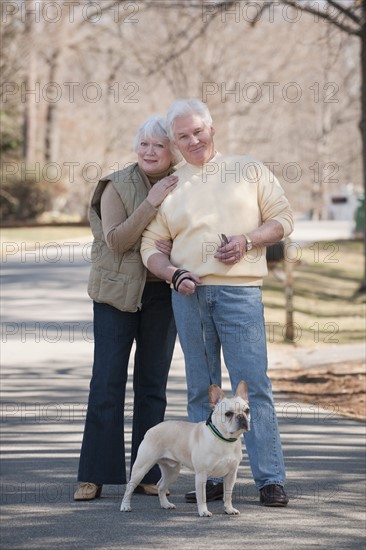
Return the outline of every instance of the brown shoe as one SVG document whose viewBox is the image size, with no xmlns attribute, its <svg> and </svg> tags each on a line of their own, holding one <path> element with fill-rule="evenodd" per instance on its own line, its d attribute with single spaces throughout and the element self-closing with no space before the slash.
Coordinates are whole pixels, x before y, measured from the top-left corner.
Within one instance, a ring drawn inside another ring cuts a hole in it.
<svg viewBox="0 0 366 550">
<path fill-rule="evenodd" d="M 146 484 L 142 483 L 138 485 L 137 485 L 134 491 L 135 493 L 142 494 L 150 496 L 158 496 L 158 489 L 156 484 Z"/>
<path fill-rule="evenodd" d="M 209 502 L 217 500 L 223 500 L 223 482 L 216 482 L 212 480 L 208 480 L 206 483 L 206 502 Z M 196 495 L 196 491 L 191 491 L 185 494 L 185 501 L 189 503 L 197 503 Z"/>
<path fill-rule="evenodd" d="M 99 485 L 89 482 L 80 482 L 76 491 L 74 494 L 74 500 L 79 501 L 83 501 L 92 500 L 100 497 L 102 490 L 103 485 Z"/>
<path fill-rule="evenodd" d="M 286 507 L 289 501 L 289 499 L 281 485 L 271 484 L 263 487 L 260 491 L 260 503 L 265 506 L 280 507 Z"/>
<path fill-rule="evenodd" d="M 156 484 L 147 484 L 141 483 L 135 487 L 134 493 L 142 494 L 150 496 L 158 496 L 158 488 Z M 169 497 L 170 493 L 168 490 L 166 493 L 167 497 L 168 495 Z"/>
</svg>

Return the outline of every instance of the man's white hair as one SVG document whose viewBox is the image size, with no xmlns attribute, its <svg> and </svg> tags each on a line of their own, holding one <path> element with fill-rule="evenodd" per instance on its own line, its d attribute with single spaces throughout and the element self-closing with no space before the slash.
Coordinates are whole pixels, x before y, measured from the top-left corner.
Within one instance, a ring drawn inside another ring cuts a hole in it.
<svg viewBox="0 0 366 550">
<path fill-rule="evenodd" d="M 166 119 L 167 125 L 167 131 L 170 139 L 173 140 L 174 129 L 174 125 L 176 118 L 184 116 L 195 115 L 200 116 L 204 125 L 208 127 L 212 127 L 212 118 L 209 111 L 207 105 L 199 100 L 195 99 L 181 99 L 175 101 L 170 107 L 168 111 Z"/>
</svg>

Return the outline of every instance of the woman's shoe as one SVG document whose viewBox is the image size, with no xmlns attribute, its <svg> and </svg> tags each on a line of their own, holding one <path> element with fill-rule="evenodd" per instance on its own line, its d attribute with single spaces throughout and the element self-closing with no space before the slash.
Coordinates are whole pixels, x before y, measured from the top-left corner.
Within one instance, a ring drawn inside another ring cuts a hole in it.
<svg viewBox="0 0 366 550">
<path fill-rule="evenodd" d="M 146 484 L 142 483 L 138 485 L 137 485 L 134 491 L 135 493 L 142 494 L 150 496 L 158 496 L 158 489 L 156 484 Z"/>
<path fill-rule="evenodd" d="M 89 482 L 80 482 L 76 491 L 74 494 L 74 500 L 79 501 L 83 501 L 92 500 L 101 496 L 102 489 L 103 485 L 99 485 Z"/>
<path fill-rule="evenodd" d="M 156 484 L 147 484 L 141 483 L 135 487 L 134 493 L 142 494 L 150 496 L 158 496 L 158 488 Z M 168 495 L 169 497 L 170 493 L 168 490 L 166 493 L 167 497 Z"/>
</svg>

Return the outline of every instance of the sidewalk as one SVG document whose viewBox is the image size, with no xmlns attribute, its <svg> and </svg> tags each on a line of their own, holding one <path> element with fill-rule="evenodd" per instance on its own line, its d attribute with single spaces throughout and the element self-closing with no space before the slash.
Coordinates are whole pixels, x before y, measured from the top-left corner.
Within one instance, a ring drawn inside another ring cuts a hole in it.
<svg viewBox="0 0 366 550">
<path fill-rule="evenodd" d="M 161 510 L 157 498 L 135 495 L 132 501 L 133 511 L 129 514 L 119 513 L 124 487 L 105 486 L 100 500 L 77 504 L 73 499 L 92 358 L 91 305 L 85 290 L 89 267 L 81 258 L 56 263 L 15 259 L 3 265 L 2 366 L 2 479 L 1 485 L 2 521 L 1 549 L 51 550 L 87 549 L 96 550 L 129 548 L 144 549 L 206 549 L 214 547 L 227 550 L 237 548 L 282 550 L 303 548 L 360 549 L 365 543 L 364 471 L 365 441 L 363 424 L 343 418 L 314 406 L 292 402 L 278 392 L 275 396 L 288 473 L 287 490 L 292 501 L 287 509 L 273 509 L 260 507 L 245 454 L 239 470 L 233 501 L 242 514 L 237 517 L 225 516 L 221 502 L 210 503 L 209 508 L 214 514 L 214 518 L 199 518 L 195 506 L 184 503 L 184 493 L 194 487 L 194 475 L 184 469 L 171 490 L 171 499 L 177 506 L 177 510 Z M 169 381 L 167 419 L 186 419 L 186 393 L 183 358 L 177 344 Z M 270 348 L 270 367 L 311 365 L 324 360 L 330 350 L 285 352 L 278 348 Z M 346 348 L 338 346 L 331 351 L 339 357 L 362 353 L 361 346 Z M 132 407 L 132 387 L 128 382 L 127 406 Z M 130 438 L 131 419 L 127 420 L 126 432 Z M 224 390 L 229 388 L 227 374 L 224 372 Z"/>
</svg>

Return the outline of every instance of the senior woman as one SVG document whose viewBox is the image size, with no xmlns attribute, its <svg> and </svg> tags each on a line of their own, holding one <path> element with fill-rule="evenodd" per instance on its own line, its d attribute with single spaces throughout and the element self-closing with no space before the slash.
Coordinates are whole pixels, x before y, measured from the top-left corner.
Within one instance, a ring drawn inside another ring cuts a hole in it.
<svg viewBox="0 0 366 550">
<path fill-rule="evenodd" d="M 137 162 L 100 180 L 93 195 L 90 210 L 90 223 L 94 238 L 88 292 L 94 303 L 94 361 L 85 426 L 78 472 L 78 486 L 74 496 L 74 500 L 91 500 L 100 496 L 103 484 L 126 484 L 124 426 L 125 390 L 128 373 L 128 364 L 133 342 L 136 343 L 133 377 L 134 401 L 133 411 L 131 467 L 135 459 L 138 447 L 147 430 L 164 419 L 166 404 L 166 385 L 176 337 L 176 332 L 171 305 L 171 293 L 167 283 L 158 279 L 146 270 L 142 263 L 139 250 L 142 232 L 155 216 L 159 205 L 176 186 L 178 178 L 172 174 L 173 157 L 163 117 L 152 116 L 143 123 L 136 134 L 135 143 Z M 136 491 L 148 494 L 157 494 L 156 484 L 161 475 L 156 465 L 144 478 Z M 162 242 L 157 245 L 160 252 L 170 253 L 169 244 Z"/>
</svg>

